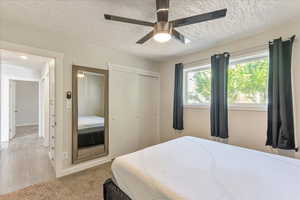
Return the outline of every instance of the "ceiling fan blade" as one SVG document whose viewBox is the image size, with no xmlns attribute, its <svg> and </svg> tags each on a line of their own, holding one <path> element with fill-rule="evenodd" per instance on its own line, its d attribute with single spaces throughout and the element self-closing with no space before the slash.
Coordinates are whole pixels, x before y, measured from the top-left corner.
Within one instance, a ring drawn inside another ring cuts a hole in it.
<svg viewBox="0 0 300 200">
<path fill-rule="evenodd" d="M 225 17 L 227 12 L 227 9 L 221 9 L 223 10 L 219 10 L 208 13 L 197 15 L 185 18 L 175 20 L 170 22 L 171 24 L 172 22 L 173 27 L 179 27 L 187 25 L 189 25 L 197 23 L 203 22 L 220 18 Z"/>
<path fill-rule="evenodd" d="M 163 22 L 168 22 L 169 4 L 169 0 L 156 0 L 156 5 L 157 11 L 156 9 L 157 16 L 157 20 L 158 22 L 165 21 Z"/>
<path fill-rule="evenodd" d="M 133 19 L 117 16 L 106 14 L 104 14 L 104 16 L 106 20 L 110 20 L 122 22 L 134 24 L 146 26 L 151 26 L 152 28 L 155 24 L 154 23 L 140 20 Z"/>
<path fill-rule="evenodd" d="M 152 31 L 150 32 L 142 38 L 135 43 L 139 44 L 143 44 L 144 43 L 153 37 L 154 33 L 154 31 Z"/>
<path fill-rule="evenodd" d="M 174 29 L 173 28 L 172 33 L 173 38 L 174 38 L 184 44 L 187 44 L 189 40 L 184 36 L 180 33 Z"/>
</svg>

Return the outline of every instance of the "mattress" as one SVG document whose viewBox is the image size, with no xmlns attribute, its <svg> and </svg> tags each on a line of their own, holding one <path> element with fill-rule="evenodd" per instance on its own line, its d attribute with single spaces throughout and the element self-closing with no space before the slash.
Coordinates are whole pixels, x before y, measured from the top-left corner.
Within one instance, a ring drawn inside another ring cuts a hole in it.
<svg viewBox="0 0 300 200">
<path fill-rule="evenodd" d="M 79 130 L 93 128 L 100 127 L 104 127 L 104 119 L 103 117 L 95 116 L 79 116 L 78 119 L 78 128 Z"/>
<path fill-rule="evenodd" d="M 179 200 L 183 199 L 188 200 L 291 200 L 300 198 L 300 160 L 280 156 L 256 151 L 203 139 L 186 136 L 157 145 L 129 154 L 116 158 L 112 164 L 112 170 L 114 179 L 117 185 L 133 200 Z"/>
</svg>

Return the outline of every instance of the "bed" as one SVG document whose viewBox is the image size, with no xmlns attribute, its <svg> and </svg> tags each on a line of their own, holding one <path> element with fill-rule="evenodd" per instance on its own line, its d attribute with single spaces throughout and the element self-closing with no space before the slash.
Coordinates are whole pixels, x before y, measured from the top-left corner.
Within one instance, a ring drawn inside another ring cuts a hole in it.
<svg viewBox="0 0 300 200">
<path fill-rule="evenodd" d="M 126 155 L 117 158 L 113 161 L 112 166 L 113 180 L 107 180 L 104 186 L 104 200 L 111 200 L 118 199 L 121 200 L 173 200 L 177 199 L 196 200 L 289 200 L 300 198 L 300 160 L 280 156 L 256 151 L 230 145 L 193 137 L 186 136 L 157 145 Z"/>
<path fill-rule="evenodd" d="M 105 122 L 103 117 L 91 115 L 92 116 L 79 116 L 78 119 L 78 147 L 87 147 L 97 145 L 104 144 L 104 134 L 105 128 L 104 124 Z"/>
</svg>

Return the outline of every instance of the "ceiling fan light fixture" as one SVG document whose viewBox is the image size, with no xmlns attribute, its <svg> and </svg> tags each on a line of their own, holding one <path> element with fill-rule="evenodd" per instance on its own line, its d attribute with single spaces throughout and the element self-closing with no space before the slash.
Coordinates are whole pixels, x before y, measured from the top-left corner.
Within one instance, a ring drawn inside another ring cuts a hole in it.
<svg viewBox="0 0 300 200">
<path fill-rule="evenodd" d="M 28 57 L 24 55 L 23 55 L 19 57 L 22 59 L 25 60 L 29 59 L 28 58 Z"/>
<path fill-rule="evenodd" d="M 172 36 L 171 35 L 172 28 L 170 23 L 166 22 L 159 22 L 155 24 L 154 29 L 154 37 L 153 35 L 154 40 L 160 43 L 164 43 L 169 41 L 170 40 Z"/>
<path fill-rule="evenodd" d="M 171 39 L 171 35 L 169 33 L 163 32 L 159 32 L 161 33 L 156 33 L 153 38 L 154 38 L 154 40 L 160 43 L 164 43 L 169 41 Z"/>
<path fill-rule="evenodd" d="M 157 12 L 164 11 L 168 11 L 170 9 L 166 8 L 161 8 L 155 11 Z"/>
</svg>

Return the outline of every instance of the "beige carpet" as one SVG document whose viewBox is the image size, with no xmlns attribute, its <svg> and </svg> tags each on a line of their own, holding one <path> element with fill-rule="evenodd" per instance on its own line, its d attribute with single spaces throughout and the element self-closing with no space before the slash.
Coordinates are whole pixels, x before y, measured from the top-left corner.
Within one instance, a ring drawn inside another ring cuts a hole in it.
<svg viewBox="0 0 300 200">
<path fill-rule="evenodd" d="M 0 200 L 99 200 L 103 199 L 102 194 L 102 185 L 106 179 L 111 178 L 111 173 L 110 168 L 111 162 L 100 166 L 58 179 L 51 181 L 43 183 L 30 186 L 12 193 L 6 194 L 0 196 Z"/>
</svg>

